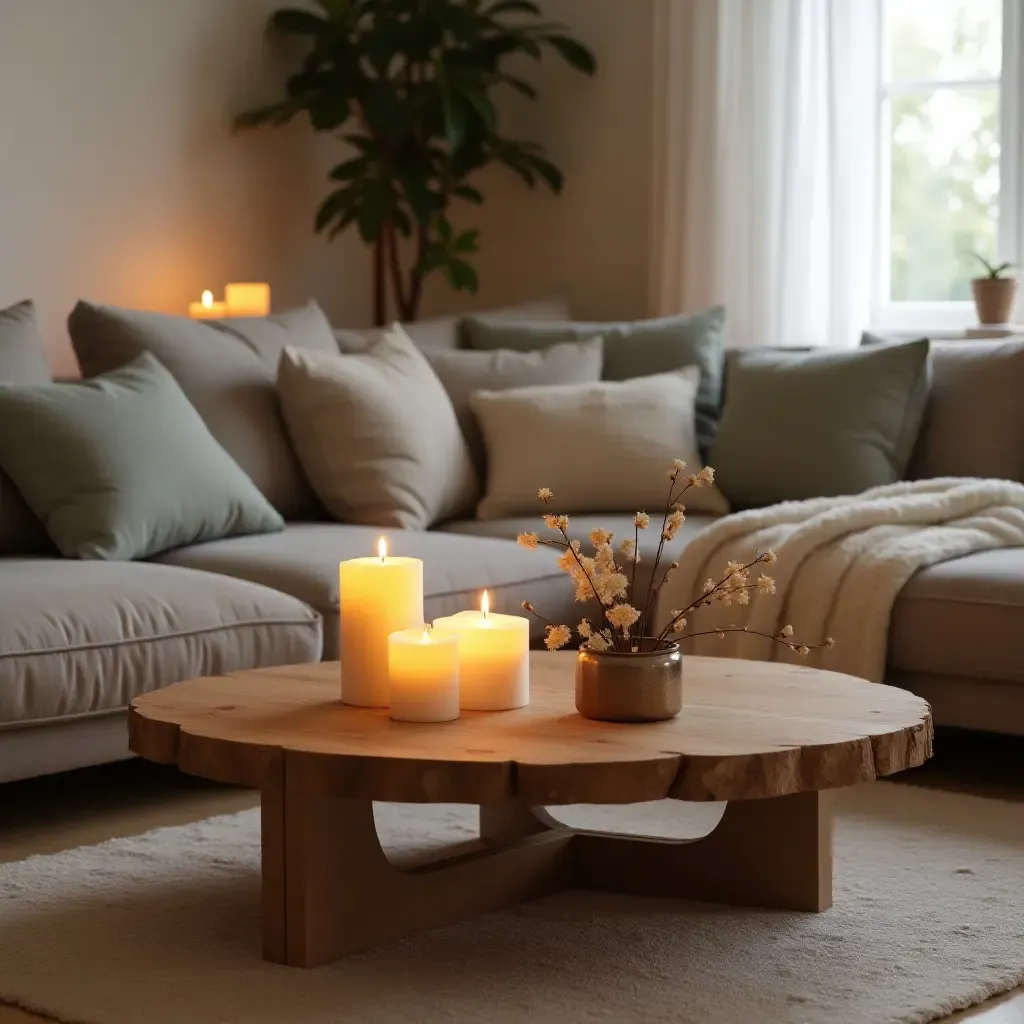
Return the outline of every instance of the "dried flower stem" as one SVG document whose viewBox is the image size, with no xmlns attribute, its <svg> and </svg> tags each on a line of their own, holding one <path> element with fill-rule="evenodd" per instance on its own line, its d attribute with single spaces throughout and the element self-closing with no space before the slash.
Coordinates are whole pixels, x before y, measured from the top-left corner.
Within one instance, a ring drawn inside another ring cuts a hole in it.
<svg viewBox="0 0 1024 1024">
<path fill-rule="evenodd" d="M 566 546 L 572 553 L 581 571 L 587 580 L 593 595 L 601 604 L 603 608 L 607 608 L 611 607 L 611 603 L 607 603 L 601 598 L 592 578 L 581 560 L 578 553 L 572 545 L 564 528 L 559 527 L 559 531 L 562 536 Z M 548 498 L 544 498 L 543 501 L 550 514 L 555 515 Z"/>
<path fill-rule="evenodd" d="M 708 630 L 677 636 L 675 642 L 682 642 L 699 636 L 716 635 L 722 635 L 726 633 L 739 632 L 768 639 L 787 647 L 796 653 L 803 649 L 807 651 L 831 647 L 832 643 L 826 642 L 810 645 L 797 643 L 779 635 L 770 634 L 744 627 L 729 626 L 717 629 Z"/>
<path fill-rule="evenodd" d="M 652 590 L 664 549 L 666 528 L 673 505 L 677 503 L 693 484 L 689 479 L 686 484 L 677 494 L 673 494 L 677 480 L 677 476 L 672 476 L 670 480 L 669 493 L 663 517 L 658 547 L 654 563 L 640 622 L 640 635 L 646 635 L 647 628 L 650 624 L 649 617 L 651 612 Z"/>
</svg>

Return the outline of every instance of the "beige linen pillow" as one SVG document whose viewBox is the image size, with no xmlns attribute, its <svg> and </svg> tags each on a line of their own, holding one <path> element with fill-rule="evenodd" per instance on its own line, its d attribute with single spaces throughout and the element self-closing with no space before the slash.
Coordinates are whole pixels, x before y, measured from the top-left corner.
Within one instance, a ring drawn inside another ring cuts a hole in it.
<svg viewBox="0 0 1024 1024">
<path fill-rule="evenodd" d="M 626 381 L 477 392 L 470 398 L 487 446 L 489 473 L 487 492 L 478 509 L 478 519 L 494 519 L 537 511 L 536 491 L 549 486 L 555 493 L 554 506 L 561 512 L 659 511 L 668 497 L 667 474 L 675 458 L 683 458 L 694 471 L 700 466 L 695 429 L 695 403 L 701 372 L 694 366 L 679 371 Z M 684 500 L 689 510 L 713 513 L 728 513 L 728 504 L 716 488 L 690 490 Z"/>
<path fill-rule="evenodd" d="M 420 530 L 471 508 L 477 496 L 477 483 L 466 445 L 449 398 L 433 370 L 397 323 L 365 353 L 349 355 L 316 353 L 288 347 L 282 353 L 278 375 L 279 392 L 285 420 L 299 458 L 317 495 L 333 517 L 345 522 Z"/>
</svg>

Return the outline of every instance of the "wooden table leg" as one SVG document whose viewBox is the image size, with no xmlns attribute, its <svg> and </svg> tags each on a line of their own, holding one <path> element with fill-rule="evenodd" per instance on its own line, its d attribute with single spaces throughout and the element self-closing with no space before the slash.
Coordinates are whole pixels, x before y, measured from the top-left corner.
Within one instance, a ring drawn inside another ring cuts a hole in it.
<svg viewBox="0 0 1024 1024">
<path fill-rule="evenodd" d="M 590 833 L 577 834 L 575 884 L 589 888 L 653 896 L 680 897 L 726 904 L 820 912 L 832 906 L 832 831 L 828 794 L 814 792 L 790 796 L 729 803 L 720 824 L 705 838 L 685 842 L 633 838 Z"/>
<path fill-rule="evenodd" d="M 264 804 L 263 825 L 264 873 L 264 957 L 296 967 L 315 967 L 354 952 L 531 899 L 564 886 L 570 878 L 572 833 L 562 829 L 512 829 L 500 837 L 492 831 L 487 846 L 407 871 L 389 863 L 379 843 L 370 801 L 311 795 L 289 786 L 279 809 L 272 799 Z M 501 807 L 492 820 L 515 818 Z M 283 848 L 283 865 L 274 855 Z"/>
</svg>

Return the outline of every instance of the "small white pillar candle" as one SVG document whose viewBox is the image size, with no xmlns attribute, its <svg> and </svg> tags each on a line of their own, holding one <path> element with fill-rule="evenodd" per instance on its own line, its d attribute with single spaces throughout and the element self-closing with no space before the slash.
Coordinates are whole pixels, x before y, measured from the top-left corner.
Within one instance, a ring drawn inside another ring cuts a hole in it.
<svg viewBox="0 0 1024 1024">
<path fill-rule="evenodd" d="M 388 556 L 384 538 L 379 541 L 378 556 L 347 560 L 339 564 L 341 673 L 341 698 L 344 703 L 368 707 L 387 707 L 389 703 L 388 676 L 388 638 L 391 633 L 423 625 L 423 563 L 420 559 Z"/>
<path fill-rule="evenodd" d="M 215 302 L 211 291 L 207 290 L 202 293 L 201 302 L 193 302 L 189 304 L 189 316 L 193 319 L 217 319 L 224 318 L 227 314 L 227 307 L 225 302 Z"/>
<path fill-rule="evenodd" d="M 510 710 L 529 704 L 529 645 L 530 623 L 525 617 L 490 613 L 488 594 L 484 592 L 481 611 L 466 611 L 434 620 L 435 630 L 456 633 L 459 639 L 459 672 L 460 706 L 463 710 L 488 711 Z"/>
<path fill-rule="evenodd" d="M 259 282 L 232 282 L 225 285 L 225 303 L 229 317 L 266 317 L 270 312 L 270 284 Z"/>
<path fill-rule="evenodd" d="M 458 636 L 453 633 L 440 633 L 424 626 L 392 633 L 388 640 L 389 666 L 390 718 L 410 722 L 446 722 L 459 718 L 459 657 Z"/>
</svg>

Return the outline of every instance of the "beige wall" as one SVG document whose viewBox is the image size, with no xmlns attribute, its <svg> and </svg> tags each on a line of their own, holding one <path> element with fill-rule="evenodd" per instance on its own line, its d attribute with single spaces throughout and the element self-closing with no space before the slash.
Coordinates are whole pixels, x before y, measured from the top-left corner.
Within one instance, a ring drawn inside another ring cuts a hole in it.
<svg viewBox="0 0 1024 1024">
<path fill-rule="evenodd" d="M 228 280 L 270 280 L 279 308 L 315 293 L 336 318 L 366 319 L 367 265 L 355 238 L 328 246 L 312 234 L 312 218 L 324 181 L 308 132 L 299 127 L 234 136 L 229 129 L 234 112 L 272 96 L 281 76 L 280 55 L 267 48 L 264 29 L 267 13 L 281 4 L 275 0 L 0 0 L 0 306 L 28 296 L 37 300 L 53 369 L 61 373 L 75 368 L 63 324 L 77 297 L 178 313 L 206 287 L 219 291 Z"/>
<path fill-rule="evenodd" d="M 363 324 L 369 316 L 369 262 L 354 234 L 329 244 L 312 234 L 312 217 L 325 188 L 326 160 L 337 157 L 336 143 L 314 139 L 305 125 L 234 136 L 230 118 L 240 109 L 273 96 L 288 60 L 265 39 L 266 16 L 281 0 L 0 0 L 0 306 L 31 296 L 39 305 L 51 363 L 58 374 L 75 369 L 63 322 L 77 298 L 179 313 L 206 287 L 219 291 L 228 280 L 269 280 L 279 308 L 315 295 L 337 323 Z M 483 228 L 482 293 L 473 305 L 486 305 L 565 288 L 583 316 L 638 316 L 646 310 L 649 203 L 651 0 L 548 0 L 546 7 L 595 50 L 602 67 L 593 81 L 552 62 L 528 70 L 543 92 L 539 104 L 511 103 L 508 123 L 520 136 L 545 142 L 568 178 L 561 198 L 530 192 L 502 171 L 483 176 L 488 205 L 459 215 L 464 224 Z M 426 311 L 457 309 L 468 303 L 435 283 L 427 295 Z"/>
</svg>

